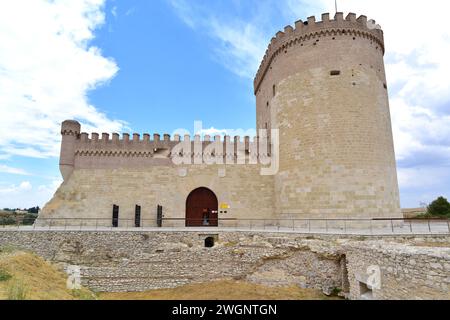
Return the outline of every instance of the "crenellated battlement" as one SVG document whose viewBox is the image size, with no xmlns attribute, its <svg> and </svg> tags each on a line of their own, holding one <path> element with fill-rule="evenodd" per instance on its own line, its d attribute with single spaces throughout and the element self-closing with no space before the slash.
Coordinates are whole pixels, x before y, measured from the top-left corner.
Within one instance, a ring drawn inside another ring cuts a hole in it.
<svg viewBox="0 0 450 320">
<path fill-rule="evenodd" d="M 77 121 L 71 120 L 67 120 L 62 123 L 61 131 L 61 135 L 66 136 L 76 136 L 80 134 L 81 126 Z"/>
<path fill-rule="evenodd" d="M 135 133 L 131 135 L 127 133 L 123 133 L 121 137 L 118 133 L 111 133 L 113 134 L 105 133 L 100 134 L 95 132 L 90 134 L 83 131 L 78 137 L 79 143 L 92 144 L 98 143 L 107 144 L 130 144 L 128 145 L 149 143 L 158 144 L 158 143 L 165 144 L 169 144 L 173 142 L 180 142 L 180 135 L 175 135 L 172 140 L 170 134 L 164 134 L 162 138 L 160 134 L 155 134 L 152 136 L 147 133 L 142 134 Z"/>
<path fill-rule="evenodd" d="M 95 132 L 89 133 L 83 132 L 79 134 L 80 126 L 78 122 L 70 121 L 65 121 L 61 132 L 63 136 L 69 136 L 74 138 L 67 140 L 63 139 L 62 148 L 65 154 L 65 158 L 101 156 L 106 157 L 140 157 L 164 159 L 169 159 L 176 155 L 189 155 L 193 157 L 199 156 L 214 157 L 219 156 L 235 158 L 239 155 L 248 155 L 251 153 L 256 154 L 260 151 L 263 155 L 268 153 L 269 148 L 263 148 L 267 151 L 260 150 L 261 146 L 266 146 L 269 144 L 261 144 L 261 138 L 245 136 L 246 137 L 234 136 L 236 137 L 227 136 L 223 137 L 219 135 L 212 137 L 206 134 L 203 139 L 199 134 L 192 137 L 189 135 L 182 136 L 165 134 L 161 138 L 160 134 L 149 135 L 148 133 L 142 134 L 135 133 L 131 136 L 127 133 L 123 133 L 121 137 L 117 132 L 112 134 L 106 133 L 99 134 Z"/>
<path fill-rule="evenodd" d="M 342 11 L 335 14 L 334 19 L 331 19 L 329 13 L 322 14 L 322 20 L 317 22 L 315 16 L 308 17 L 306 21 L 298 20 L 294 27 L 289 25 L 285 27 L 283 31 L 278 31 L 271 41 L 263 58 L 254 80 L 254 92 L 256 94 L 264 77 L 268 70 L 274 58 L 280 53 L 292 46 L 300 45 L 309 40 L 328 36 L 333 37 L 342 35 L 352 37 L 360 37 L 369 39 L 377 43 L 384 54 L 385 49 L 383 32 L 380 26 L 373 20 L 368 20 L 366 16 L 362 15 L 357 18 L 356 13 L 350 13 L 344 18 Z"/>
<path fill-rule="evenodd" d="M 119 133 L 113 133 L 111 136 L 108 132 L 101 135 L 95 132 L 91 133 L 89 138 L 89 133 L 83 132 L 77 136 L 77 140 L 80 144 L 84 143 L 92 145 L 96 143 L 103 144 L 114 144 L 114 143 L 131 145 L 145 145 L 145 143 L 154 144 L 163 144 L 174 145 L 180 142 L 186 141 L 207 143 L 222 142 L 224 143 L 233 141 L 236 142 L 254 141 L 259 138 L 247 136 L 243 137 L 239 136 L 233 136 L 235 137 L 217 135 L 212 138 L 206 134 L 202 140 L 199 134 L 192 137 L 190 135 L 184 135 L 182 140 L 180 135 L 175 135 L 172 137 L 168 134 L 164 134 L 163 139 L 161 139 L 159 134 L 154 134 L 152 139 L 150 134 L 145 134 L 141 135 L 136 133 L 131 136 L 127 133 L 123 133 L 121 139 Z M 63 134 L 73 134 L 70 132 L 66 132 Z"/>
</svg>

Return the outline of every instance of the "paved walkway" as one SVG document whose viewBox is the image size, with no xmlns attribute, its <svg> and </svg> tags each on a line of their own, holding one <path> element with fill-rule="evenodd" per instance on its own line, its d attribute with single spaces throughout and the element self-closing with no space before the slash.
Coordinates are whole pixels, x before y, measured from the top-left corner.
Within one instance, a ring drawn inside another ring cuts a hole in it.
<svg viewBox="0 0 450 320">
<path fill-rule="evenodd" d="M 388 236 L 396 235 L 400 236 L 409 235 L 450 235 L 450 227 L 449 222 L 444 221 L 440 222 L 395 221 L 391 223 L 385 221 L 366 223 L 368 225 L 361 225 L 361 222 L 357 225 L 353 225 L 343 221 L 331 221 L 325 224 L 321 223 L 316 225 L 312 222 L 304 225 L 291 227 L 281 226 L 251 226 L 209 227 L 204 228 L 195 227 L 191 228 L 181 227 L 176 227 L 170 228 L 166 227 L 160 228 L 151 227 L 147 228 L 125 228 L 121 227 L 117 228 L 105 227 L 73 226 L 51 226 L 44 226 L 40 227 L 32 226 L 10 226 L 0 227 L 0 233 L 3 231 L 21 231 L 25 232 L 38 231 L 46 232 L 47 231 L 72 231 L 95 232 L 140 232 L 144 231 L 151 232 L 189 232 L 204 233 L 227 232 L 256 232 L 279 233 L 312 234 L 341 235 L 365 235 Z"/>
</svg>

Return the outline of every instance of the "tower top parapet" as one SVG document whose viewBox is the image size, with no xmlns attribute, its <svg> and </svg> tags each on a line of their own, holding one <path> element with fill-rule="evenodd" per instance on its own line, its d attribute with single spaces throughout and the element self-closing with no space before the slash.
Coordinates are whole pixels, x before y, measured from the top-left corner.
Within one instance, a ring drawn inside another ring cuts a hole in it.
<svg viewBox="0 0 450 320">
<path fill-rule="evenodd" d="M 61 128 L 61 134 L 64 135 L 76 135 L 80 134 L 81 128 L 81 124 L 78 122 L 74 120 L 67 120 L 63 122 Z"/>
<path fill-rule="evenodd" d="M 256 94 L 263 79 L 271 63 L 275 56 L 289 46 L 303 42 L 312 38 L 325 36 L 348 35 L 353 37 L 357 36 L 371 39 L 374 42 L 378 43 L 384 55 L 384 36 L 380 26 L 376 24 L 375 20 L 368 20 L 366 16 L 362 15 L 357 18 L 356 13 L 350 13 L 344 18 L 343 12 L 336 12 L 334 19 L 330 19 L 330 14 L 326 13 L 322 14 L 322 20 L 317 22 L 315 16 L 308 17 L 306 21 L 299 20 L 295 22 L 295 27 L 289 25 L 284 28 L 284 31 L 278 31 L 271 41 L 263 58 L 254 80 L 254 90 Z"/>
</svg>

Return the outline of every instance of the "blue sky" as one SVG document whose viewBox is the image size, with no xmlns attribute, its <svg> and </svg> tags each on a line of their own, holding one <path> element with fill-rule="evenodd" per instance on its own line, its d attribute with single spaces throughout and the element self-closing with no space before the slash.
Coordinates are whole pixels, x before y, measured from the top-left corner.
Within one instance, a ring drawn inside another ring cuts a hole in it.
<svg viewBox="0 0 450 320">
<path fill-rule="evenodd" d="M 334 1 L 273 0 L 80 0 L 45 1 L 10 0 L 0 3 L 0 133 L 0 207 L 26 207 L 45 204 L 61 182 L 58 166 L 60 121 L 75 118 L 83 123 L 83 131 L 157 133 L 173 133 L 175 129 L 185 128 L 193 132 L 194 120 L 201 120 L 205 129 L 210 132 L 226 129 L 252 130 L 255 125 L 255 103 L 252 88 L 254 75 L 270 38 L 279 30 L 296 20 L 334 10 Z M 447 77 L 450 70 L 450 31 L 445 22 L 450 3 L 439 0 L 429 0 L 426 7 L 419 0 L 340 0 L 340 11 L 365 14 L 380 23 L 386 34 L 386 61 L 402 203 L 402 207 L 416 207 L 441 195 L 450 197 L 450 82 Z"/>
</svg>

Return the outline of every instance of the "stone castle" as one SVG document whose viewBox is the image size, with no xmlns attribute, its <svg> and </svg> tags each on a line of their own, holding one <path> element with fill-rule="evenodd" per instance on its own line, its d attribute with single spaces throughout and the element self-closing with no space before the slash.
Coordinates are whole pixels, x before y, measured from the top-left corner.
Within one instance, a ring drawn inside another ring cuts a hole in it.
<svg viewBox="0 0 450 320">
<path fill-rule="evenodd" d="M 234 220 L 257 219 L 297 219 L 392 218 L 401 217 L 397 176 L 384 63 L 384 33 L 374 21 L 351 13 L 344 17 L 343 13 L 337 13 L 332 20 L 328 14 L 323 14 L 320 22 L 313 17 L 279 31 L 270 43 L 254 81 L 256 100 L 256 128 L 261 134 L 254 138 L 228 137 L 186 137 L 163 135 L 118 135 L 82 133 L 78 121 L 65 121 L 62 125 L 62 138 L 60 168 L 64 181 L 40 215 L 41 222 L 51 219 L 96 219 L 95 224 L 120 226 L 130 222 L 138 226 L 156 226 L 164 216 L 164 225 L 201 226 L 220 226 Z M 261 148 L 261 140 L 267 142 L 268 148 Z"/>
</svg>

